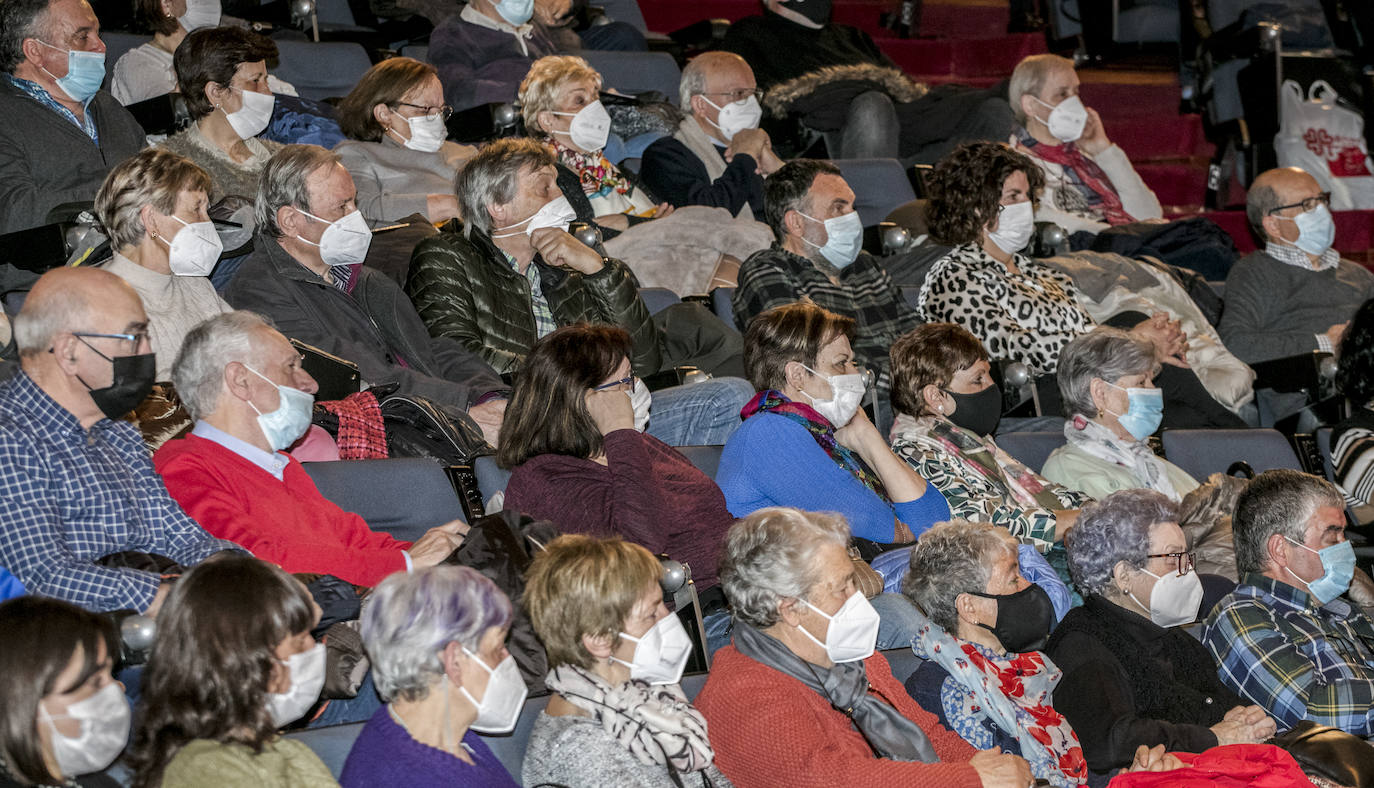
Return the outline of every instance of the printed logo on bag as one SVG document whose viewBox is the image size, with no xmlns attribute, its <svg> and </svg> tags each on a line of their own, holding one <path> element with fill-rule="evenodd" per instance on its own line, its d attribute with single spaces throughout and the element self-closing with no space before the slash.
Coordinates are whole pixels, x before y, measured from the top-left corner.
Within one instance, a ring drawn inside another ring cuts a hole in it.
<svg viewBox="0 0 1374 788">
<path fill-rule="evenodd" d="M 1326 129 L 1316 128 L 1308 128 L 1302 136 L 1307 148 L 1315 154 L 1325 159 L 1331 174 L 1336 177 L 1364 177 L 1374 175 L 1369 169 L 1362 139 L 1332 135 Z"/>
</svg>

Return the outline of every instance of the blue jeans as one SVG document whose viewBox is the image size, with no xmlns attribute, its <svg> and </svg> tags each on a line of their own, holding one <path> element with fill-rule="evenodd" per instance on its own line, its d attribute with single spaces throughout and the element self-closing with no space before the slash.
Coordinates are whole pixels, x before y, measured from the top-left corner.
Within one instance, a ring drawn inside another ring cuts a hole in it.
<svg viewBox="0 0 1374 788">
<path fill-rule="evenodd" d="M 710 445 L 722 445 L 741 423 L 740 410 L 755 392 L 752 385 L 741 378 L 721 377 L 654 391 L 647 433 L 671 446 Z"/>
<path fill-rule="evenodd" d="M 318 717 L 308 723 L 307 728 L 316 728 L 342 724 L 367 721 L 381 707 L 382 702 L 376 691 L 371 671 L 369 670 L 355 697 L 350 699 L 336 699 L 330 700 Z"/>
</svg>

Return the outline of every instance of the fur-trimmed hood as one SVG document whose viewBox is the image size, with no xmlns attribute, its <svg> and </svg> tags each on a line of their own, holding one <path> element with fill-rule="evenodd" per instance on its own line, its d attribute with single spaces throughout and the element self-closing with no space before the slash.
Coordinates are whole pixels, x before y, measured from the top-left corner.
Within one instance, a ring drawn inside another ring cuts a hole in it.
<svg viewBox="0 0 1374 788">
<path fill-rule="evenodd" d="M 917 100 L 927 93 L 928 88 L 925 84 L 915 82 L 898 69 L 869 63 L 832 66 L 827 66 L 775 85 L 765 93 L 763 105 L 774 117 L 782 117 L 794 110 L 794 105 L 823 88 L 841 83 L 865 83 L 888 94 L 895 102 L 904 103 Z"/>
</svg>

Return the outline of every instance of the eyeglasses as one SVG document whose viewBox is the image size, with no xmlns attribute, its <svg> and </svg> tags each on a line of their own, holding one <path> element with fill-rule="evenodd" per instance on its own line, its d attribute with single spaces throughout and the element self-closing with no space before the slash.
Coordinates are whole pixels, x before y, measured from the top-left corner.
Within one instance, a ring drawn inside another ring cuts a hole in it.
<svg viewBox="0 0 1374 788">
<path fill-rule="evenodd" d="M 148 339 L 148 331 L 141 331 L 134 333 L 105 333 L 83 332 L 71 332 L 75 336 L 94 351 L 104 357 L 108 358 L 96 348 L 86 341 L 86 338 L 100 338 L 117 339 L 129 343 L 128 350 L 130 354 L 136 354 Z"/>
<path fill-rule="evenodd" d="M 1194 569 L 1195 561 L 1195 552 L 1189 551 L 1187 552 L 1177 552 L 1161 554 L 1149 554 L 1146 558 L 1172 558 L 1176 560 L 1177 566 L 1177 574 L 1182 577 Z"/>
<path fill-rule="evenodd" d="M 1331 202 L 1331 191 L 1326 191 L 1314 196 L 1305 198 L 1301 201 L 1277 207 L 1268 211 L 1269 215 L 1273 215 L 1280 211 L 1297 207 L 1301 207 L 1304 212 L 1310 212 L 1316 209 L 1320 205 L 1330 206 Z"/>
<path fill-rule="evenodd" d="M 454 110 L 451 106 L 446 104 L 439 106 L 418 105 L 406 102 L 397 102 L 398 106 L 413 108 L 421 111 L 423 116 L 428 116 L 437 113 L 441 116 L 442 120 L 447 121 L 452 115 Z"/>
<path fill-rule="evenodd" d="M 732 103 L 744 101 L 752 96 L 757 100 L 762 101 L 764 93 L 761 89 L 739 89 L 734 91 L 724 92 L 706 92 L 700 95 L 715 96 L 724 96 L 728 98 L 728 103 Z"/>
<path fill-rule="evenodd" d="M 632 389 L 636 380 L 635 376 L 631 375 L 624 378 L 603 384 L 594 388 L 595 391 L 602 391 L 614 389 L 623 385 L 627 389 Z"/>
</svg>

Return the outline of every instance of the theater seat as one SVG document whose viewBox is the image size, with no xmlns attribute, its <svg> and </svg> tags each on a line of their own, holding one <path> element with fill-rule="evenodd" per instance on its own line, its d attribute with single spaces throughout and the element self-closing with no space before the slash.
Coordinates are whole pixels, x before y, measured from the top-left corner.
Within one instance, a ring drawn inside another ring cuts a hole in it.
<svg viewBox="0 0 1374 788">
<path fill-rule="evenodd" d="M 295 740 L 307 745 L 330 770 L 336 780 L 340 776 L 348 755 L 354 743 L 366 723 L 354 723 L 294 731 L 286 734 L 286 738 Z"/>
<path fill-rule="evenodd" d="M 364 47 L 354 42 L 317 42 L 282 39 L 276 41 L 279 51 L 279 65 L 273 72 L 275 76 L 295 86 L 301 97 L 318 100 L 346 96 L 371 67 L 372 63 Z"/>
<path fill-rule="evenodd" d="M 148 35 L 101 31 L 100 38 L 105 45 L 106 65 L 106 74 L 102 87 L 109 90 L 115 64 L 122 55 L 129 51 L 152 41 L 152 36 Z"/>
<path fill-rule="evenodd" d="M 831 162 L 840 168 L 847 183 L 856 194 L 855 207 L 865 227 L 873 226 L 884 220 L 893 210 L 916 199 L 916 195 L 901 163 L 894 159 L 842 159 Z"/>
<path fill-rule="evenodd" d="M 602 77 L 604 86 L 631 95 L 649 91 L 661 92 L 674 106 L 678 104 L 678 88 L 682 73 L 672 55 L 662 52 L 635 52 L 584 50 L 580 53 Z"/>
<path fill-rule="evenodd" d="M 1056 449 L 1065 444 L 1066 440 L 1062 432 L 1011 432 L 995 435 L 995 444 L 1033 471 L 1039 473 L 1050 454 Z"/>
<path fill-rule="evenodd" d="M 911 648 L 884 650 L 880 652 L 888 661 L 893 675 L 898 681 L 904 683 L 925 660 L 917 656 Z"/>
<path fill-rule="evenodd" d="M 1287 438 L 1274 429 L 1247 428 L 1234 429 L 1165 430 L 1161 436 L 1165 457 L 1201 483 L 1213 473 L 1225 473 L 1234 462 L 1245 461 L 1256 473 L 1279 468 L 1302 470 L 1302 465 Z"/>
<path fill-rule="evenodd" d="M 436 461 L 420 458 L 390 458 L 392 459 L 302 463 L 325 498 L 346 510 L 360 515 L 373 531 L 383 531 L 402 541 L 415 541 L 432 527 L 463 518 L 461 504 L 443 468 Z"/>
</svg>

